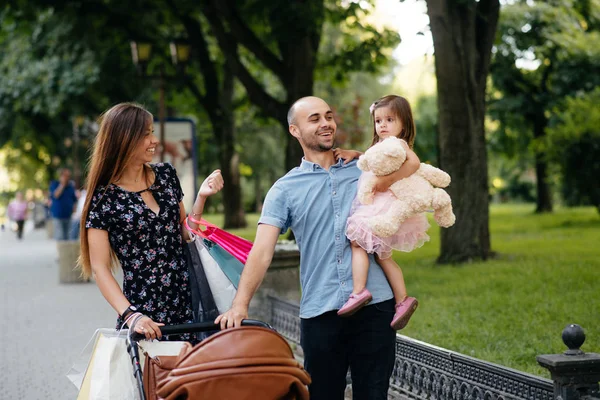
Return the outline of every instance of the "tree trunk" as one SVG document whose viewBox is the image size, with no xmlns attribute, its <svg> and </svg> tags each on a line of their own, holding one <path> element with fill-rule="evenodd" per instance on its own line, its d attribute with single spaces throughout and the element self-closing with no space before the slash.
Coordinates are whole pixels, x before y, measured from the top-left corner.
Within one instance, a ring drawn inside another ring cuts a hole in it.
<svg viewBox="0 0 600 400">
<path fill-rule="evenodd" d="M 285 165 L 288 170 L 299 165 L 302 157 L 302 150 L 296 139 L 290 136 L 287 121 L 287 113 L 290 106 L 298 99 L 312 94 L 317 53 L 324 19 L 322 0 L 315 0 L 307 3 L 302 0 L 283 2 L 272 2 L 273 7 L 266 8 L 264 15 L 269 17 L 272 37 L 276 38 L 279 54 L 274 52 L 260 40 L 241 16 L 234 2 L 214 0 L 205 2 L 204 12 L 224 54 L 228 65 L 245 88 L 251 102 L 261 108 L 265 114 L 279 122 L 284 129 L 286 136 Z M 238 44 L 243 45 L 268 69 L 279 78 L 286 91 L 286 101 L 282 102 L 270 95 L 265 89 L 264 85 L 255 79 L 241 60 L 238 50 Z M 306 11 L 300 15 L 297 11 Z M 317 17 L 307 17 L 314 14 Z M 318 9 L 319 13 L 313 14 Z"/>
<path fill-rule="evenodd" d="M 438 263 L 463 262 L 474 259 L 486 259 L 490 256 L 489 209 L 487 159 L 484 126 L 486 81 L 488 73 L 492 46 L 499 14 L 499 0 L 462 1 L 446 0 L 427 0 L 428 11 L 434 44 L 438 95 L 440 155 L 440 166 L 452 176 L 452 183 L 448 189 L 457 219 L 455 226 L 441 231 L 441 252 Z"/>
<path fill-rule="evenodd" d="M 288 62 L 287 74 L 283 77 L 283 83 L 287 90 L 286 108 L 281 108 L 277 110 L 273 110 L 271 117 L 276 118 L 284 130 L 286 139 L 285 158 L 285 169 L 288 171 L 300 165 L 303 155 L 303 151 L 297 139 L 289 133 L 289 127 L 287 119 L 287 113 L 292 104 L 299 99 L 313 94 L 314 76 L 313 76 L 316 60 L 316 52 L 309 45 L 304 46 L 298 46 L 288 49 L 286 59 Z M 308 42 L 308 37 L 303 40 Z"/>
<path fill-rule="evenodd" d="M 222 174 L 225 181 L 222 193 L 222 198 L 224 209 L 224 229 L 233 228 L 242 228 L 247 226 L 247 223 L 242 202 L 239 167 L 239 156 L 233 148 L 233 142 L 230 142 L 221 147 L 220 161 L 222 168 Z"/>
<path fill-rule="evenodd" d="M 247 223 L 243 207 L 242 200 L 239 167 L 239 155 L 235 150 L 235 139 L 234 135 L 235 129 L 235 121 L 232 101 L 233 97 L 234 76 L 231 72 L 229 68 L 225 67 L 223 80 L 223 84 L 220 97 L 220 114 L 215 117 L 212 122 L 216 138 L 219 145 L 219 157 L 224 183 L 222 194 L 225 221 L 224 222 L 224 229 L 246 227 Z"/>
<path fill-rule="evenodd" d="M 186 80 L 188 88 L 203 106 L 207 112 L 211 121 L 212 129 L 216 141 L 219 147 L 219 158 L 221 170 L 224 180 L 224 186 L 222 192 L 225 219 L 224 224 L 225 228 L 247 227 L 242 201 L 239 168 L 239 156 L 235 150 L 235 120 L 233 103 L 234 83 L 234 75 L 230 66 L 223 66 L 222 79 L 217 71 L 222 67 L 211 60 L 208 41 L 204 39 L 203 28 L 198 19 L 187 13 L 178 11 L 173 1 L 170 4 L 185 28 L 191 44 L 194 49 L 194 54 L 203 78 L 204 91 L 191 79 Z"/>
<path fill-rule="evenodd" d="M 548 180 L 546 156 L 544 151 L 535 150 L 535 164 L 537 187 L 536 214 L 537 213 L 553 212 L 553 206 L 550 187 Z M 547 126 L 547 119 L 543 114 L 543 110 L 536 116 L 534 123 L 534 138 L 537 140 L 545 136 L 545 130 Z"/>
<path fill-rule="evenodd" d="M 301 38 L 296 42 L 288 41 L 281 45 L 284 56 L 285 69 L 286 73 L 283 78 L 284 86 L 287 91 L 287 106 L 288 110 L 294 102 L 303 97 L 312 95 L 314 83 L 314 71 L 316 64 L 316 57 L 317 49 L 312 42 L 313 38 L 307 34 Z M 303 152 L 297 139 L 290 134 L 287 121 L 287 110 L 286 108 L 285 115 L 281 115 L 278 119 L 284 128 L 287 139 L 285 165 L 287 170 L 299 166 L 303 156 Z"/>
</svg>

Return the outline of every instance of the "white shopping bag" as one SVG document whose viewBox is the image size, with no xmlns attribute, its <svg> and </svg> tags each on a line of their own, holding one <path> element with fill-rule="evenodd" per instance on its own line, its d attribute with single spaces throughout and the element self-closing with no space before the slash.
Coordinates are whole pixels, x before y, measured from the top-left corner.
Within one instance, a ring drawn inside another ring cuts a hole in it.
<svg viewBox="0 0 600 400">
<path fill-rule="evenodd" d="M 94 358 L 91 373 L 91 377 L 89 395 L 89 400 L 133 400 L 139 398 L 138 393 L 137 382 L 133 374 L 133 369 L 130 357 L 127 351 L 126 339 L 117 335 L 105 336 L 107 335 L 101 335 L 98 340 L 94 354 Z"/>
<path fill-rule="evenodd" d="M 139 400 L 139 394 L 136 380 L 133 374 L 133 369 L 126 345 L 127 330 L 117 331 L 113 329 L 98 329 L 67 376 L 80 389 L 77 400 Z M 88 364 L 82 374 L 81 369 L 87 354 Z"/>
<path fill-rule="evenodd" d="M 208 250 L 204 245 L 202 237 L 196 236 L 193 239 L 199 254 L 206 277 L 216 305 L 219 313 L 223 313 L 230 309 L 237 291 L 235 287 L 210 254 Z"/>
<path fill-rule="evenodd" d="M 129 400 L 138 400 L 139 396 L 136 379 L 133 375 L 131 360 L 126 348 L 126 338 L 129 330 L 118 331 L 114 329 L 104 328 L 96 331 L 66 376 L 79 390 L 77 400 L 102 400 L 106 399 Z M 166 341 L 147 341 L 143 340 L 138 343 L 140 355 L 140 363 L 143 369 L 145 358 L 142 354 L 147 353 L 153 357 L 163 355 L 178 355 L 183 347 L 188 342 Z"/>
</svg>

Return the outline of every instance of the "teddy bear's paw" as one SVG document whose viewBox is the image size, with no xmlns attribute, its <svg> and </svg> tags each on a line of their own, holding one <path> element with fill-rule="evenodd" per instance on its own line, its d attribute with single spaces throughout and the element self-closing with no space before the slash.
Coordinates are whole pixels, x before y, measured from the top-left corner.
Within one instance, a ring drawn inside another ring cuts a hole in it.
<svg viewBox="0 0 600 400">
<path fill-rule="evenodd" d="M 359 193 L 358 198 L 358 199 L 361 204 L 368 205 L 373 203 L 374 196 L 373 193 L 369 192 L 367 193 Z"/>
<path fill-rule="evenodd" d="M 383 237 L 387 237 L 391 236 L 397 232 L 399 228 L 398 224 L 394 223 L 387 218 L 382 216 L 374 217 L 368 222 L 372 231 L 376 236 Z"/>
<path fill-rule="evenodd" d="M 446 210 L 442 212 L 435 212 L 434 214 L 434 218 L 436 222 L 440 227 L 447 228 L 455 224 L 456 218 L 454 214 L 451 209 L 450 210 Z"/>
</svg>

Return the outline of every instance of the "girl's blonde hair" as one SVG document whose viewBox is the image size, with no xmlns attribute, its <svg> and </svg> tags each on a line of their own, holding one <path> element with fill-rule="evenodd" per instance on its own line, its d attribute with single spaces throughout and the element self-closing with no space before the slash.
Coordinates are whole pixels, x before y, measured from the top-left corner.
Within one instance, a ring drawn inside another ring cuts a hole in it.
<svg viewBox="0 0 600 400">
<path fill-rule="evenodd" d="M 412 111 L 408 100 L 403 97 L 395 95 L 387 95 L 377 100 L 371 105 L 370 110 L 371 116 L 373 120 L 373 140 L 371 146 L 377 143 L 380 139 L 377 133 L 374 115 L 375 110 L 384 107 L 389 107 L 396 116 L 396 117 L 400 119 L 402 126 L 402 130 L 397 137 L 406 141 L 409 146 L 412 150 L 416 134 L 416 131 Z"/>
<path fill-rule="evenodd" d="M 99 130 L 96 137 L 89 163 L 89 170 L 86 186 L 87 193 L 81 217 L 80 228 L 80 255 L 78 264 L 81 269 L 83 277 L 88 278 L 92 274 L 87 233 L 86 222 L 90 209 L 92 199 L 96 194 L 96 190 L 101 186 L 105 186 L 103 196 L 108 185 L 118 180 L 134 154 L 137 144 L 143 139 L 153 120 L 152 114 L 136 103 L 120 103 L 105 111 L 99 118 Z M 111 250 L 111 266 L 113 270 L 117 267 L 118 261 L 115 253 Z M 100 204 L 101 198 L 96 204 Z"/>
</svg>

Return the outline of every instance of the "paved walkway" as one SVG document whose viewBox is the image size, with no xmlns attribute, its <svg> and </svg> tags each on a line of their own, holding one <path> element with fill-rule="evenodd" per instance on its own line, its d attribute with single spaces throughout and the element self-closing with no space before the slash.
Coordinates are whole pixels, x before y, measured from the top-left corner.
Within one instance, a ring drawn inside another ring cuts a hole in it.
<svg viewBox="0 0 600 400">
<path fill-rule="evenodd" d="M 19 242 L 12 231 L 0 231 L 0 400 L 35 400 L 39 399 L 70 400 L 77 398 L 77 390 L 65 376 L 74 361 L 98 327 L 114 327 L 116 315 L 102 296 L 94 283 L 59 284 L 56 243 L 48 238 L 45 230 L 32 230 L 31 225 L 27 225 L 23 240 Z"/>
<path fill-rule="evenodd" d="M 31 224 L 25 226 L 24 239 L 19 241 L 14 233 L 9 231 L 0 232 L 0 400 L 72 400 L 77 398 L 77 388 L 65 377 L 68 371 L 97 328 L 114 326 L 116 315 L 102 296 L 95 283 L 59 284 L 58 255 L 55 241 L 47 238 L 45 229 L 33 230 Z M 350 388 L 345 398 L 351 399 Z"/>
</svg>

